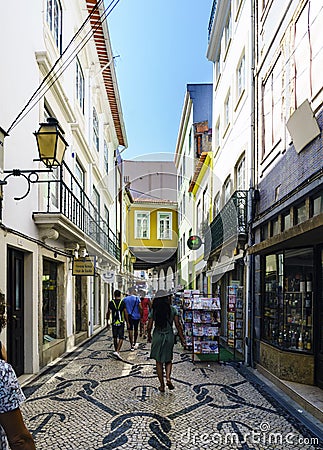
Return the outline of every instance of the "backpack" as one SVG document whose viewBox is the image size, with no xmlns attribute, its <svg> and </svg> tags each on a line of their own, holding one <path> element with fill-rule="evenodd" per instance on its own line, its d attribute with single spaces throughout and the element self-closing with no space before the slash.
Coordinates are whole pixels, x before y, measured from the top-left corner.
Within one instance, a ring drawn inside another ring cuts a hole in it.
<svg viewBox="0 0 323 450">
<path fill-rule="evenodd" d="M 112 317 L 112 324 L 118 326 L 122 324 L 124 322 L 123 311 L 120 311 L 119 307 L 120 308 L 122 301 L 121 299 L 118 305 L 118 307 L 116 304 L 114 300 L 111 300 L 113 304 L 115 309 L 113 310 Z"/>
</svg>

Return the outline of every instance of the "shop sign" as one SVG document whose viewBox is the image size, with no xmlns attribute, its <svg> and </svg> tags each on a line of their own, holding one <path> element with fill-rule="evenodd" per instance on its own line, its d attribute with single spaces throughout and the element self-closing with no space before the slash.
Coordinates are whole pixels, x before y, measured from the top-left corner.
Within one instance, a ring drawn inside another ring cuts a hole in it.
<svg viewBox="0 0 323 450">
<path fill-rule="evenodd" d="M 202 241 L 200 237 L 196 235 L 192 235 L 194 236 L 190 236 L 187 241 L 187 245 L 190 250 L 196 250 L 200 248 L 202 244 Z"/>
<path fill-rule="evenodd" d="M 102 280 L 107 283 L 111 283 L 109 284 L 115 283 L 115 272 L 113 271 L 107 271 L 103 273 L 102 274 Z"/>
<path fill-rule="evenodd" d="M 73 259 L 72 274 L 74 276 L 94 276 L 95 274 L 95 257 L 91 257 L 87 256 L 89 257 L 75 258 Z"/>
</svg>

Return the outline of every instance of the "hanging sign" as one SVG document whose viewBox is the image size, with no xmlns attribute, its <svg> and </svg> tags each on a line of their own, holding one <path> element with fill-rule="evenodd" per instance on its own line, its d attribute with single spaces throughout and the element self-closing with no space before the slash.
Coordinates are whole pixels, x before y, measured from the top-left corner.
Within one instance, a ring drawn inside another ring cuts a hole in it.
<svg viewBox="0 0 323 450">
<path fill-rule="evenodd" d="M 94 276 L 95 274 L 95 257 L 91 257 L 87 256 L 87 257 L 78 258 L 73 260 L 72 273 L 73 276 Z"/>
<path fill-rule="evenodd" d="M 196 250 L 200 248 L 202 244 L 202 241 L 200 237 L 196 235 L 192 235 L 194 236 L 190 236 L 187 241 L 187 246 L 188 246 L 190 250 Z"/>
<path fill-rule="evenodd" d="M 109 284 L 115 283 L 115 272 L 113 271 L 107 271 L 103 273 L 102 274 L 102 280 L 107 283 L 111 283 Z"/>
</svg>

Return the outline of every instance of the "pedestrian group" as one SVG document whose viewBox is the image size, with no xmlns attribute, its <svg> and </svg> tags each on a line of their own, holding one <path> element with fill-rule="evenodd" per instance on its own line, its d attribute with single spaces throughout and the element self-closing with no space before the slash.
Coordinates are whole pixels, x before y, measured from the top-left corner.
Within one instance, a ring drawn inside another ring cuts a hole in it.
<svg viewBox="0 0 323 450">
<path fill-rule="evenodd" d="M 135 288 L 131 288 L 128 295 L 122 299 L 120 290 L 114 291 L 114 298 L 109 302 L 106 317 L 108 330 L 110 327 L 110 318 L 111 320 L 114 349 L 113 355 L 122 360 L 120 353 L 125 337 L 125 325 L 126 323 L 130 344 L 130 350 L 135 351 L 138 347 L 138 329 L 140 332 L 140 337 L 147 338 L 147 342 L 151 344 L 150 357 L 156 361 L 156 368 L 158 379 L 160 384 L 158 388 L 161 393 L 165 392 L 165 385 L 171 390 L 175 389 L 171 379 L 173 352 L 175 338 L 173 325 L 174 324 L 183 347 L 185 347 L 185 340 L 177 309 L 171 305 L 171 296 L 166 290 L 158 290 L 152 301 L 143 294 L 140 299 Z"/>
</svg>

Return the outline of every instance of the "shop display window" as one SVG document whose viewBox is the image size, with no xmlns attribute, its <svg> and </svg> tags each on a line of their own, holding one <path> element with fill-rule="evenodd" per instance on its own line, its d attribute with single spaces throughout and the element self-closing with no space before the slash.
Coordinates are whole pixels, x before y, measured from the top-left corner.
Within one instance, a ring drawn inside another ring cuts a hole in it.
<svg viewBox="0 0 323 450">
<path fill-rule="evenodd" d="M 303 249 L 287 250 L 283 252 L 265 256 L 265 267 L 262 338 L 269 343 L 282 349 L 312 353 L 313 342 L 313 249 Z"/>
<path fill-rule="evenodd" d="M 43 338 L 44 344 L 50 342 L 58 337 L 57 322 L 57 264 L 53 262 L 44 259 L 43 264 L 43 275 L 42 279 L 43 291 Z"/>
</svg>

